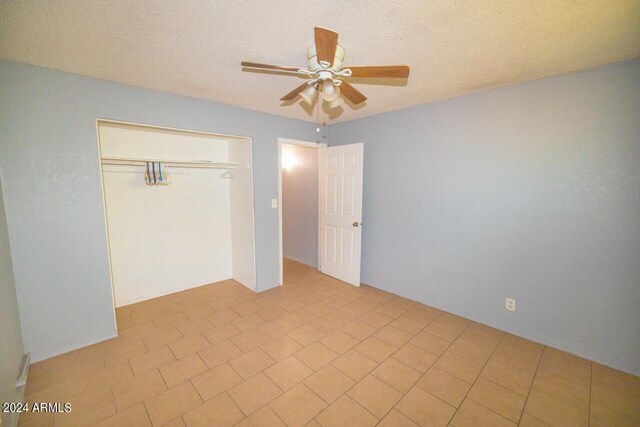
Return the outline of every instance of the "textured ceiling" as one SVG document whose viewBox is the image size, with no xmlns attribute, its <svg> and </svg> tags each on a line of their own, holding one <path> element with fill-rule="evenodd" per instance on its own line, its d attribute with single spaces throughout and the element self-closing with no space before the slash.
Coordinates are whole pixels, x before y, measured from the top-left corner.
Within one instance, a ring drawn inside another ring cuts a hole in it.
<svg viewBox="0 0 640 427">
<path fill-rule="evenodd" d="M 356 110 L 348 106 L 335 112 L 334 121 L 342 121 L 477 91 L 610 63 L 640 56 L 640 1 L 636 0 L 414 0 L 389 2 L 365 0 L 326 0 L 313 2 L 297 0 L 252 1 L 170 0 L 46 0 L 0 1 L 0 57 L 146 88 L 201 98 L 306 120 L 316 120 L 316 113 L 311 114 L 298 103 L 283 105 L 278 99 L 302 82 L 298 77 L 241 71 L 240 60 L 295 66 L 306 66 L 305 48 L 313 42 L 313 27 L 318 25 L 336 30 L 347 53 L 345 65 L 408 64 L 412 70 L 407 82 L 389 82 L 394 85 L 355 84 L 370 99 Z"/>
</svg>

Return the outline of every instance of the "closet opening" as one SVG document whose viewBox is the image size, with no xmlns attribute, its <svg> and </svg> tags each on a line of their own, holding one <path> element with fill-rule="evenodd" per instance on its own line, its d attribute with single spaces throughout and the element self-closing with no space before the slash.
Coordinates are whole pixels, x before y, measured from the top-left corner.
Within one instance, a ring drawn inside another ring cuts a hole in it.
<svg viewBox="0 0 640 427">
<path fill-rule="evenodd" d="M 252 138 L 105 120 L 98 120 L 97 126 L 114 308 L 205 285 L 232 279 L 255 291 L 256 283 L 252 149 Z"/>
<path fill-rule="evenodd" d="M 279 197 L 278 202 L 280 218 L 280 284 L 283 284 L 285 277 L 285 262 L 294 271 L 300 263 L 311 267 L 317 270 L 319 266 L 319 248 L 318 243 L 319 225 L 318 196 L 319 186 L 319 149 L 327 147 L 327 144 L 282 138 L 278 138 L 279 158 Z"/>
</svg>

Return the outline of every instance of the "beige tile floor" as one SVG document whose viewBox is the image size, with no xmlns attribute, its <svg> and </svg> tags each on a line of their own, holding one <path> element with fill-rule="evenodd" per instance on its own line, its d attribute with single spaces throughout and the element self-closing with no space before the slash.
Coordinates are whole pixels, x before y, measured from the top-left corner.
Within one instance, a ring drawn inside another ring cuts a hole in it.
<svg viewBox="0 0 640 427">
<path fill-rule="evenodd" d="M 368 286 L 356 288 L 323 275 L 303 265 L 286 260 L 284 287 L 257 294 L 230 280 L 117 309 L 120 337 L 32 365 L 25 397 L 28 402 L 72 402 L 70 414 L 23 414 L 19 423 L 25 426 L 99 425 L 104 426 L 319 426 L 492 426 L 607 426 L 640 425 L 640 379 L 635 377 Z"/>
</svg>

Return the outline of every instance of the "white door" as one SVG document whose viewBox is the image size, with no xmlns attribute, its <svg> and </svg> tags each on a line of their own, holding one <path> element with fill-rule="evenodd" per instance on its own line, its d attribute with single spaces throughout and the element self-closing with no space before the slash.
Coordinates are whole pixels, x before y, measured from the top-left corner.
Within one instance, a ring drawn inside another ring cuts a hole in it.
<svg viewBox="0 0 640 427">
<path fill-rule="evenodd" d="M 362 203 L 363 177 L 363 144 L 359 143 L 320 149 L 319 164 L 319 238 L 320 272 L 356 286 L 360 285 Z"/>
</svg>

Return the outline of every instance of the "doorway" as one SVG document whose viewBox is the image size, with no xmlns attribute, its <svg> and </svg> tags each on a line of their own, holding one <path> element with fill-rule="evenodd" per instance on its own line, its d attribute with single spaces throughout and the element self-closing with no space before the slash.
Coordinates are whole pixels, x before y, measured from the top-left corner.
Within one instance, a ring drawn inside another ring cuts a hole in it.
<svg viewBox="0 0 640 427">
<path fill-rule="evenodd" d="M 279 138 L 278 144 L 279 194 L 276 203 L 279 208 L 280 222 L 280 285 L 283 285 L 283 259 L 289 259 L 312 267 L 323 273 L 355 286 L 360 286 L 362 223 L 362 209 L 364 145 L 360 143 L 329 147 L 323 144 Z"/>
<path fill-rule="evenodd" d="M 319 172 L 318 167 L 319 149 L 326 148 L 326 144 L 282 138 L 278 138 L 279 177 L 279 189 L 278 200 L 280 223 L 280 286 L 284 280 L 284 258 L 310 266 L 315 269 L 319 269 L 318 240 L 318 186 Z"/>
</svg>

